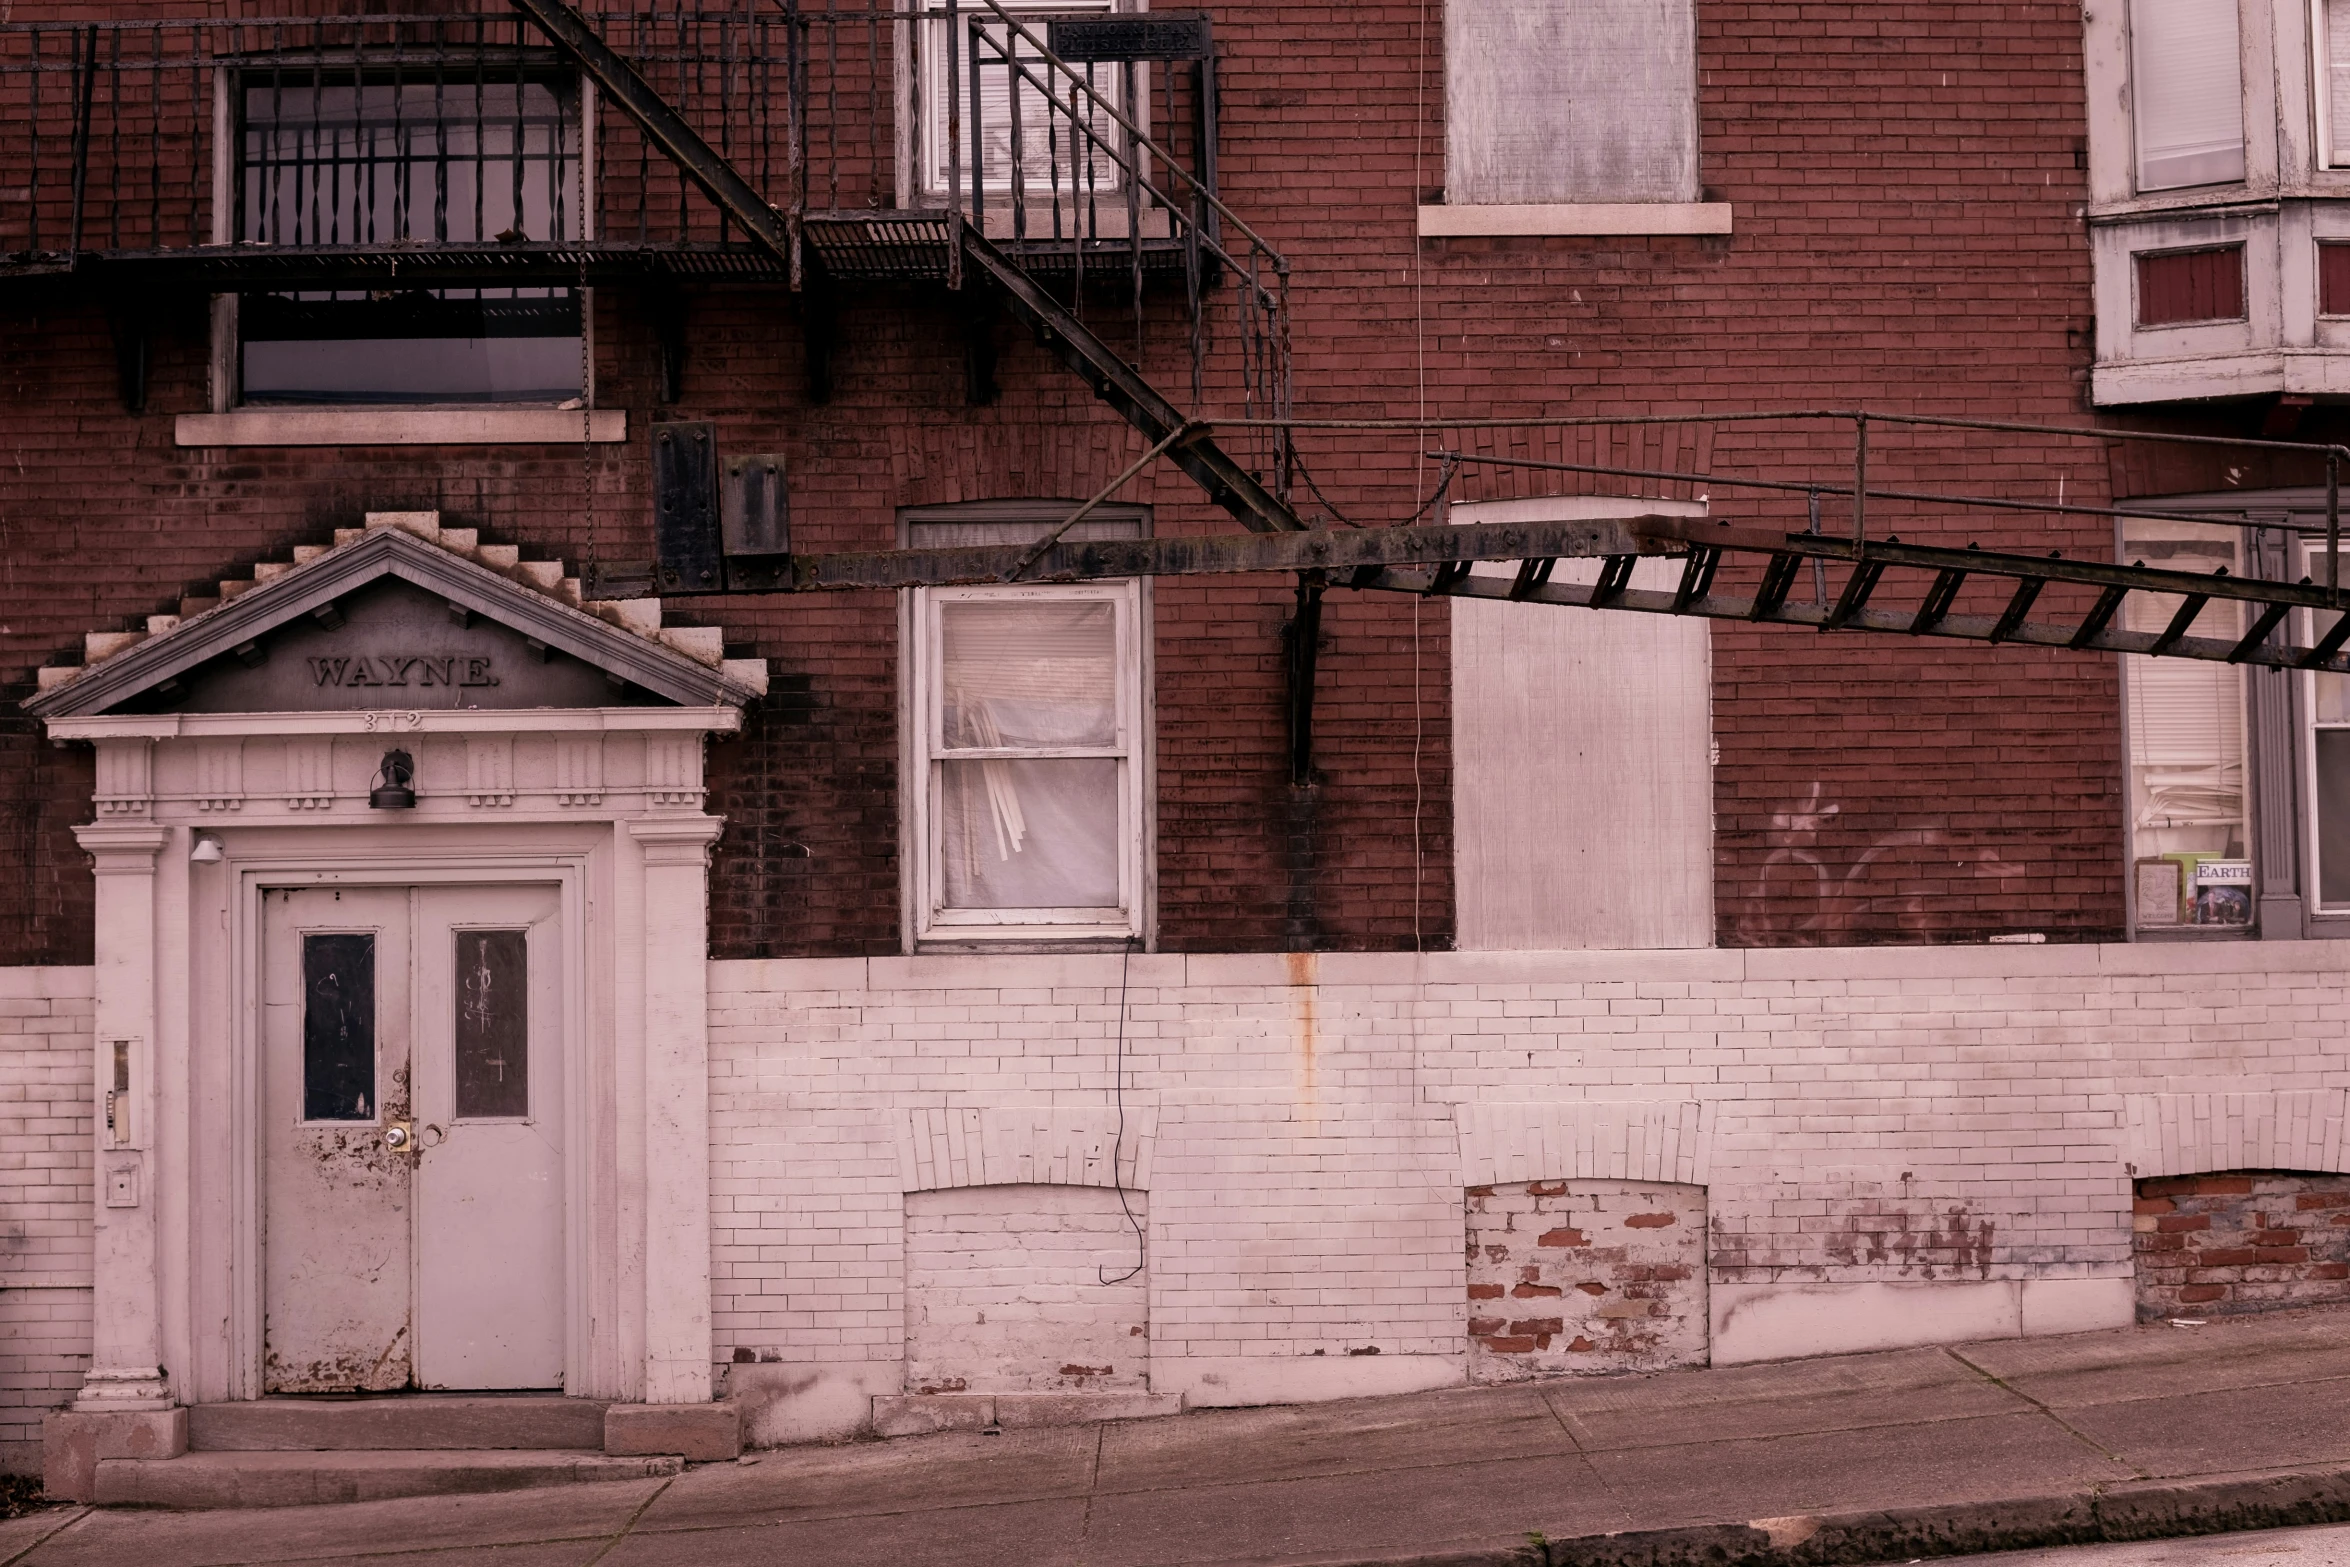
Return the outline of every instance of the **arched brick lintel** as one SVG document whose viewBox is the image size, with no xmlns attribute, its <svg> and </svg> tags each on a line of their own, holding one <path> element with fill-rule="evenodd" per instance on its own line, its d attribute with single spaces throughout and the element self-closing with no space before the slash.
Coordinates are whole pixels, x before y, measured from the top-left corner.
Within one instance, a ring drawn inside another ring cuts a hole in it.
<svg viewBox="0 0 2350 1567">
<path fill-rule="evenodd" d="M 2136 1179 L 2236 1170 L 2288 1170 L 2321 1173 L 2350 1173 L 2350 1090 L 2125 1095 L 2123 1148 L 2128 1174 Z"/>
</svg>

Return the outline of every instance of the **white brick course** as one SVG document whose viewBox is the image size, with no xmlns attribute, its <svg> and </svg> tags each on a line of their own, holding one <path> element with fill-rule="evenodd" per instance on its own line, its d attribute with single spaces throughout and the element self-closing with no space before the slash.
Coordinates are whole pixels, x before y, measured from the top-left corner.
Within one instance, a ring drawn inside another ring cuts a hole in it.
<svg viewBox="0 0 2350 1567">
<path fill-rule="evenodd" d="M 2350 1088 L 2350 942 L 2178 946 L 1966 947 L 1785 951 L 1135 956 L 1126 969 L 1125 1050 L 1129 1134 L 1149 1115 L 1153 1375 L 1189 1357 L 1204 1363 L 1464 1354 L 1460 1219 L 1465 1159 L 1508 1180 L 1590 1175 L 1689 1181 L 1703 1162 L 1715 1283 L 1898 1284 L 2128 1278 L 2130 1102 L 2145 1095 L 2338 1095 Z M 912 1114 L 1050 1112 L 1039 1124 L 1095 1125 L 1112 1110 L 1119 957 L 1012 956 L 714 963 L 711 984 L 720 1359 L 904 1363 L 903 1148 Z M 1596 1140 L 1587 1168 L 1532 1171 L 1526 1157 L 1577 1135 Z M 2330 1147 L 2309 1103 L 2291 1101 L 2272 1137 Z"/>
<path fill-rule="evenodd" d="M 89 968 L 0 968 L 0 1470 L 28 1474 L 41 1468 L 41 1417 L 72 1397 L 89 1363 L 92 1338 L 91 1278 L 94 1217 L 93 1011 Z"/>
</svg>

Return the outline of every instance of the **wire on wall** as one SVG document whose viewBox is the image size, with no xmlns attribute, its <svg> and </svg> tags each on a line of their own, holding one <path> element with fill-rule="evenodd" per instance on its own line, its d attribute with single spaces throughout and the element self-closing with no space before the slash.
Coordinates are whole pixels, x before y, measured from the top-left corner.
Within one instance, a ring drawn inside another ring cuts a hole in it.
<svg viewBox="0 0 2350 1567">
<path fill-rule="evenodd" d="M 1126 1028 L 1128 983 L 1131 958 L 1137 938 L 1130 937 L 1122 947 L 1116 1041 L 1114 1089 L 1117 1119 L 1113 1146 L 1111 1170 L 1113 1185 L 1126 1218 L 1135 1235 L 1137 1244 L 1137 1263 L 1133 1268 L 1113 1277 L 1106 1268 L 1097 1268 L 1097 1280 L 1104 1285 L 1120 1284 L 1139 1275 L 1147 1264 L 1147 1238 L 1143 1227 L 1130 1205 L 1122 1174 L 1123 1141 L 1126 1129 L 1124 1040 Z"/>
</svg>

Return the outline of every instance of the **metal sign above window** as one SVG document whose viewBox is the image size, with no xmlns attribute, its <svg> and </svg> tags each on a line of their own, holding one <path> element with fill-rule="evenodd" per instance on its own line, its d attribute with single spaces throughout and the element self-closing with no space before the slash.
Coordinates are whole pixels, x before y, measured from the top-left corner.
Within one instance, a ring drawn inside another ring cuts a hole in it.
<svg viewBox="0 0 2350 1567">
<path fill-rule="evenodd" d="M 1059 19 L 1047 22 L 1047 47 L 1062 60 L 1073 63 L 1188 60 L 1208 59 L 1212 54 L 1211 25 L 1205 16 L 1172 16 L 1162 15 Z"/>
</svg>

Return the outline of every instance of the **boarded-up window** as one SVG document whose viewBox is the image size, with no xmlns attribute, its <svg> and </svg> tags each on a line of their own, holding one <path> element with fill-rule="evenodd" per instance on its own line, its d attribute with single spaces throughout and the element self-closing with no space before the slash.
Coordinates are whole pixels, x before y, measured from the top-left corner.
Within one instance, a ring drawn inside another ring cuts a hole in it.
<svg viewBox="0 0 2350 1567">
<path fill-rule="evenodd" d="M 1463 950 L 1706 947 L 1713 941 L 1713 877 L 1710 630 L 1702 619 L 1624 614 L 1586 614 L 1549 605 L 1455 598 L 1452 602 L 1455 854 L 1458 943 Z M 1515 520 L 1546 503 L 1517 501 L 1489 509 L 1456 505 L 1455 522 Z M 1640 589 L 1670 588 L 1678 581 L 1679 561 L 1642 561 L 1632 581 Z M 1592 581 L 1599 563 L 1560 561 L 1553 582 Z"/>
<path fill-rule="evenodd" d="M 2321 315 L 2334 316 L 2350 315 L 2350 244 L 2321 244 L 2317 248 L 2319 267 L 2319 310 Z"/>
<path fill-rule="evenodd" d="M 2135 258 L 2137 277 L 2137 325 L 2143 328 L 2207 321 L 2242 320 L 2246 315 L 2243 248 L 2234 246 L 2223 248 L 2138 254 Z"/>
<path fill-rule="evenodd" d="M 1698 196 L 1694 6 L 1685 0 L 1447 0 L 1445 45 L 1447 65 L 1447 201 L 1457 204 L 1694 201 Z"/>
<path fill-rule="evenodd" d="M 2137 138 L 2137 188 L 2146 191 L 2241 181 L 2246 176 L 2238 21 L 2238 0 L 2130 0 L 2132 96 Z"/>
</svg>

